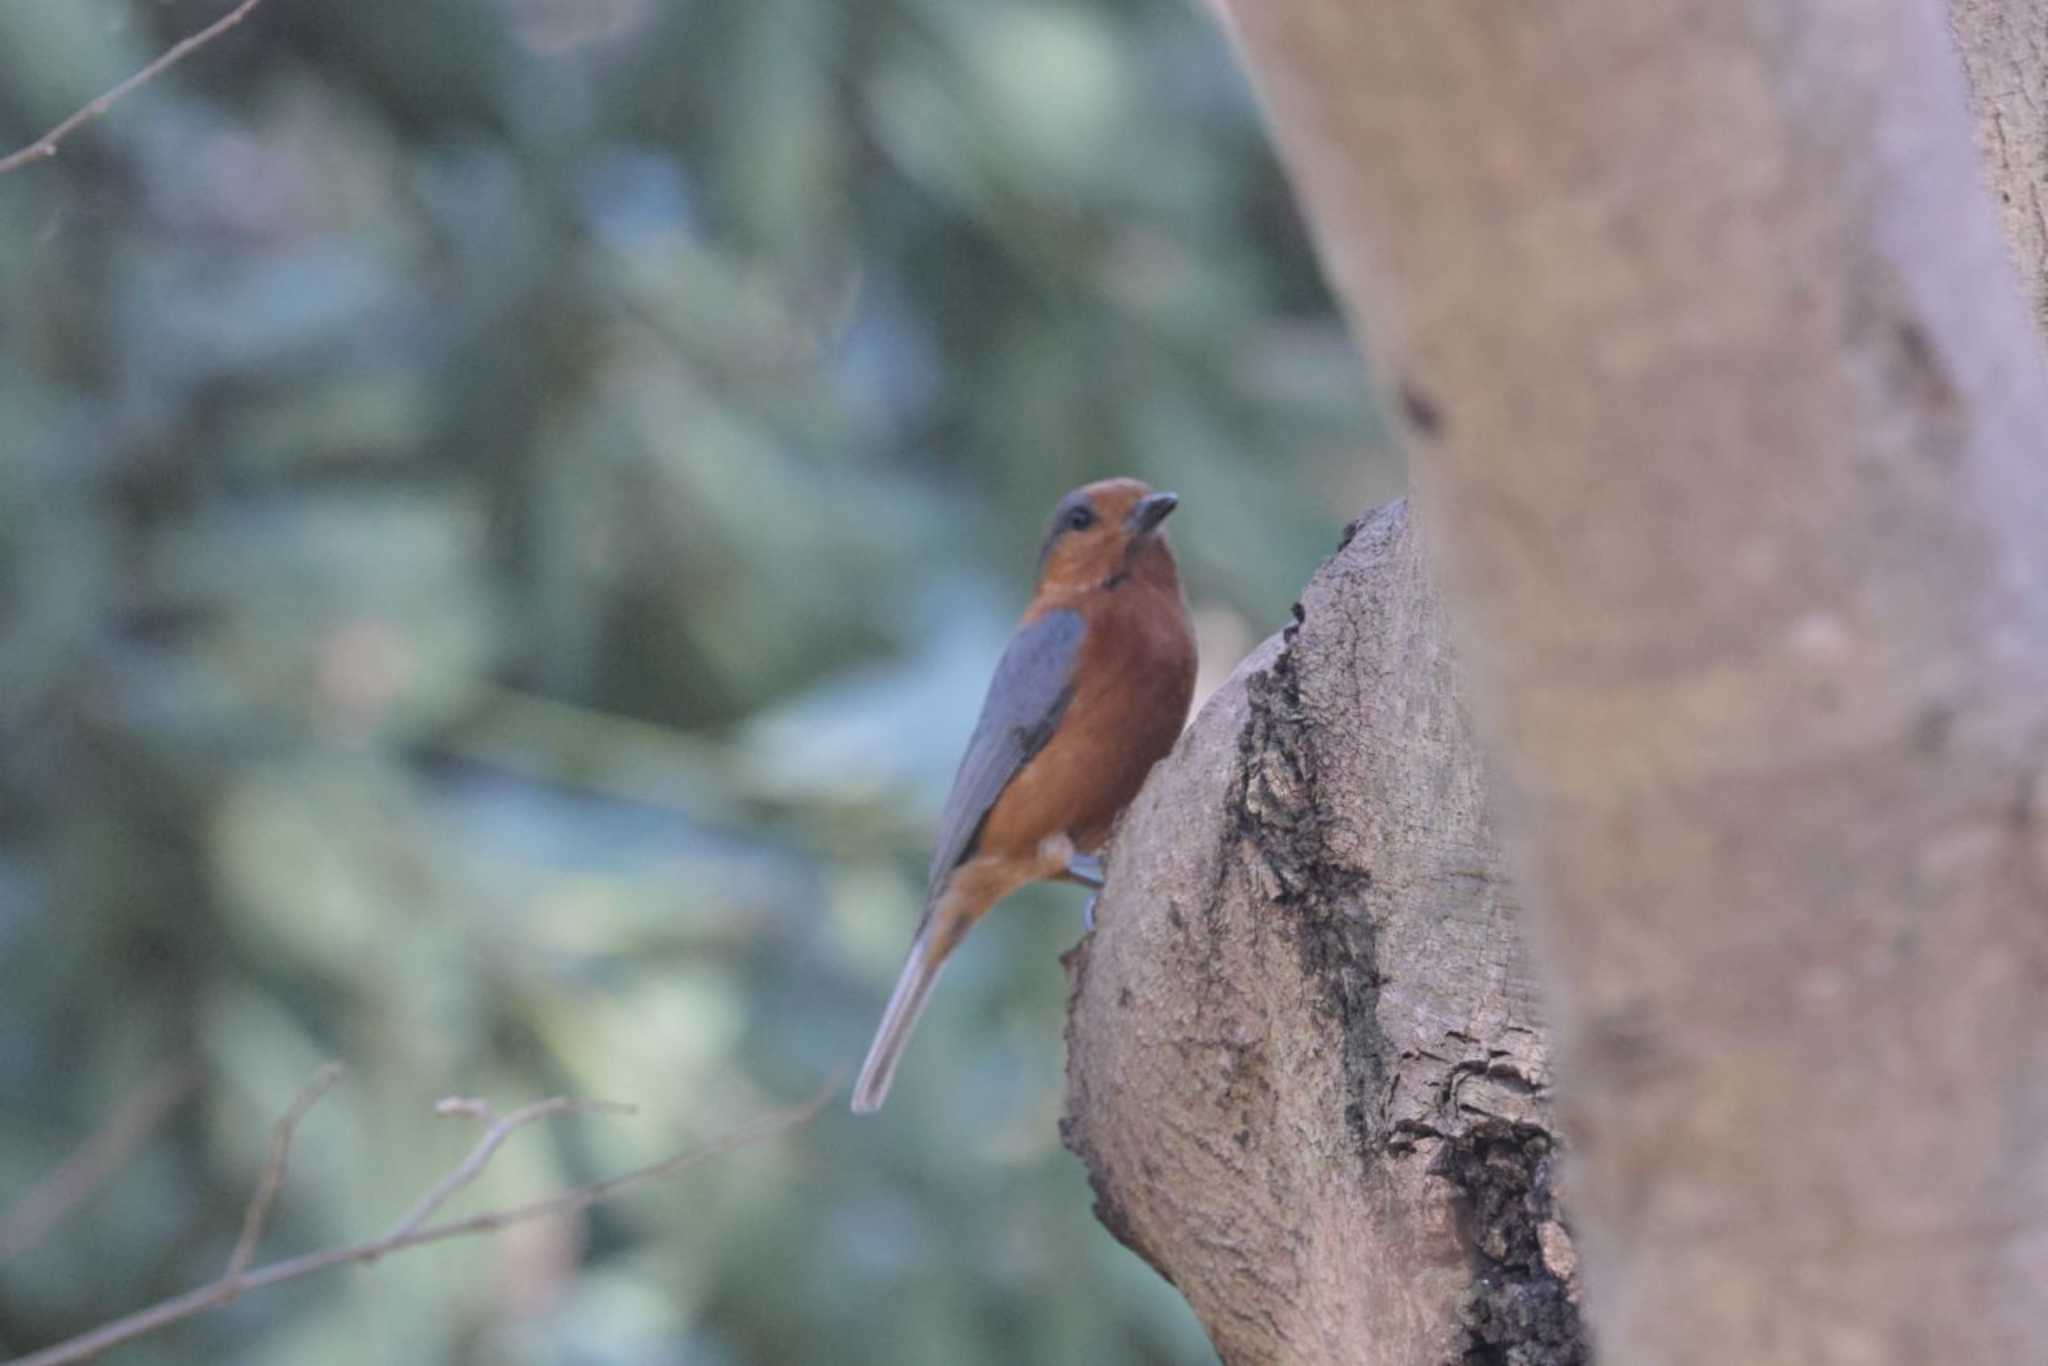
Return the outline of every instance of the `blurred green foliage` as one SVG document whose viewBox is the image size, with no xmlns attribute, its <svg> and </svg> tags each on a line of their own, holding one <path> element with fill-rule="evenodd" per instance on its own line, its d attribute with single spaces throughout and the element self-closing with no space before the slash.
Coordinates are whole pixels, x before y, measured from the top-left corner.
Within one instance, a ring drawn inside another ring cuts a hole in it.
<svg viewBox="0 0 2048 1366">
<path fill-rule="evenodd" d="M 659 1156 L 805 1093 L 860 1054 L 916 917 L 930 826 L 1057 494 L 1084 479 L 1131 472 L 1184 495 L 1174 526 L 1214 677 L 1274 625 L 1345 519 L 1399 488 L 1245 88 L 1204 15 L 1183 0 L 1077 5 L 1008 0 L 270 0 L 251 21 L 0 190 L 0 1211 L 161 1070 L 196 1059 L 210 1081 L 94 1200 L 0 1273 L 0 1355 L 35 1347 L 218 1273 L 280 1110 L 324 1056 L 345 1058 L 350 1076 L 307 1123 L 265 1256 L 377 1234 L 460 1156 L 474 1129 L 430 1112 L 450 1092 L 515 1103 L 560 1091 L 636 1102 L 637 1117 L 578 1116 L 513 1141 L 458 1210 L 527 1196 Z M 881 1117 L 855 1122 L 837 1103 L 811 1126 L 571 1220 L 431 1249 L 264 1293 L 119 1354 L 120 1362 L 365 1363 L 1189 1362 L 1210 1357 L 1179 1299 L 1093 1223 L 1084 1174 L 1058 1147 L 1063 946 L 1078 935 L 1078 894 L 1043 889 L 994 916 L 957 959 Z M 18 145 L 226 7 L 197 0 L 10 0 L 0 8 L 0 133 Z"/>
</svg>

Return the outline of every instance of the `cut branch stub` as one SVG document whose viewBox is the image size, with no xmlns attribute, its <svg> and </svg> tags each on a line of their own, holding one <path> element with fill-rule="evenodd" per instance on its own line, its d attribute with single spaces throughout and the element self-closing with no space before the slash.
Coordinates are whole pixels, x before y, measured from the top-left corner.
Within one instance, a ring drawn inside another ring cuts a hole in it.
<svg viewBox="0 0 2048 1366">
<path fill-rule="evenodd" d="M 1230 1363 L 1513 1361 L 1542 1366 L 1585 1361 L 1571 1244 L 1555 1208 L 1548 1047 L 1486 803 L 1484 772 L 1458 694 L 1443 616 L 1406 508 L 1398 503 L 1361 522 L 1306 589 L 1292 626 L 1258 650 L 1210 702 L 1128 812 L 1114 845 L 1094 933 L 1071 953 L 1067 1144 L 1088 1166 L 1104 1225 L 1181 1289 Z"/>
</svg>

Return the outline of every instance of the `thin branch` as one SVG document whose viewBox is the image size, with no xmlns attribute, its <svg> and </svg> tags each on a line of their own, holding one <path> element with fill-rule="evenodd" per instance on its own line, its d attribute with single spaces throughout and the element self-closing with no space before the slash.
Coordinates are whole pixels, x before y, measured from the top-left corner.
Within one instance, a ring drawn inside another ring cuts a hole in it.
<svg viewBox="0 0 2048 1366">
<path fill-rule="evenodd" d="M 448 1117 L 458 1116 L 477 1119 L 487 1123 L 495 1122 L 495 1112 L 487 1100 L 473 1097 L 449 1096 L 435 1103 L 434 1112 L 437 1116 Z"/>
<path fill-rule="evenodd" d="M 446 1200 L 480 1173 L 501 1144 L 516 1130 L 554 1114 L 592 1112 L 631 1114 L 634 1107 L 616 1102 L 578 1100 L 559 1096 L 528 1105 L 492 1123 L 465 1160 L 425 1194 L 412 1210 L 397 1223 L 383 1241 L 396 1243 L 420 1228 Z M 474 1113 L 469 1107 L 481 1105 L 486 1116 L 491 1112 L 486 1104 L 457 1098 L 436 1105 L 437 1114 Z"/>
<path fill-rule="evenodd" d="M 452 1237 L 499 1230 L 511 1225 L 543 1217 L 575 1213 L 603 1201 L 621 1190 L 665 1178 L 712 1158 L 756 1143 L 811 1119 L 844 1081 L 843 1072 L 836 1072 L 818 1093 L 799 1105 L 761 1117 L 698 1148 L 677 1153 L 649 1165 L 530 1202 L 419 1230 L 387 1246 L 380 1245 L 346 1260 L 369 1260 L 393 1250 Z M 46 1366 L 42 1363 L 11 1363 L 7 1366 Z"/>
<path fill-rule="evenodd" d="M 0 1218 L 0 1264 L 31 1249 L 96 1192 L 112 1174 L 123 1167 L 131 1155 L 200 1084 L 205 1073 L 195 1062 L 165 1066 L 144 1088 L 130 1096 L 84 1144 L 26 1192 Z"/>
<path fill-rule="evenodd" d="M 335 1084 L 342 1074 L 341 1063 L 330 1061 L 322 1065 L 275 1125 L 269 1158 L 259 1181 L 258 1189 L 245 1212 L 243 1228 L 221 1281 L 236 1282 L 246 1269 L 264 1232 L 271 1206 L 286 1178 L 291 1145 L 299 1122 Z"/>
<path fill-rule="evenodd" d="M 658 1180 L 723 1154 L 757 1143 L 810 1120 L 839 1088 L 844 1075 L 836 1072 L 816 1094 L 800 1105 L 765 1115 L 711 1142 L 630 1171 L 534 1201 L 457 1220 L 398 1232 L 357 1245 L 318 1251 L 272 1263 L 167 1300 L 89 1332 L 11 1362 L 5 1366 L 61 1366 L 90 1359 L 130 1341 L 215 1308 L 243 1293 L 292 1280 L 338 1265 L 373 1262 L 396 1251 L 452 1238 L 496 1231 L 521 1222 L 579 1212 L 627 1188 Z M 445 1179 L 433 1191 L 451 1193 L 460 1183 Z M 493 1126 L 493 1131 L 517 1119 L 522 1110 Z M 460 1174 L 476 1158 L 476 1150 L 456 1171 Z M 467 1106 L 442 1113 L 475 1113 Z M 559 1108 L 594 1108 L 572 1105 Z"/>
<path fill-rule="evenodd" d="M 103 114 L 117 102 L 243 21 L 263 0 L 241 0 L 234 9 L 203 29 L 181 40 L 124 81 L 104 93 L 52 128 L 32 143 L 0 160 L 0 174 L 6 174 L 30 163 L 56 156 L 61 141 L 83 124 Z"/>
</svg>

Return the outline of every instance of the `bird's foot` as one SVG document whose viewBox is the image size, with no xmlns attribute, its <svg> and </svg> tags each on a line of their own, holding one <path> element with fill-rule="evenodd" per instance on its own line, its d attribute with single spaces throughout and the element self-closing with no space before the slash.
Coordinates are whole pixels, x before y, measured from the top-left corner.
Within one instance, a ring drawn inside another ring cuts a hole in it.
<svg viewBox="0 0 2048 1366">
<path fill-rule="evenodd" d="M 1096 906 L 1100 894 L 1092 891 L 1084 907 L 1084 933 L 1092 933 L 1095 926 L 1095 914 Z"/>
<path fill-rule="evenodd" d="M 1099 890 L 1104 886 L 1105 877 L 1101 856 L 1076 852 L 1069 856 L 1065 871 L 1067 878 L 1082 885 Z"/>
</svg>

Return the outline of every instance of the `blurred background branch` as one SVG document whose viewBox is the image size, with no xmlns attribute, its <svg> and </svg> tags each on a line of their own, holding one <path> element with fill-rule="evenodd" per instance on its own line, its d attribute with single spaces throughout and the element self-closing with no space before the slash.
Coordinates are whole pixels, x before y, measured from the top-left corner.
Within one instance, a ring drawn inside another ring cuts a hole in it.
<svg viewBox="0 0 2048 1366">
<path fill-rule="evenodd" d="M 97 1132 L 46 1176 L 19 1195 L 0 1217 L 0 1264 L 28 1252 L 120 1170 L 136 1148 L 160 1126 L 171 1111 L 193 1094 L 203 1080 L 203 1070 L 189 1062 L 165 1065 L 144 1087 L 126 1099 Z"/>
<path fill-rule="evenodd" d="M 389 1234 L 371 1241 L 306 1254 L 250 1270 L 247 1265 L 266 1228 L 270 1209 L 285 1179 L 296 1126 L 341 1076 L 339 1066 L 324 1064 L 275 1125 L 270 1159 L 243 1217 L 243 1232 L 224 1274 L 212 1284 L 152 1306 L 48 1348 L 14 1359 L 8 1366 L 58 1366 L 83 1361 L 235 1301 L 243 1293 L 297 1279 L 334 1266 L 374 1262 L 391 1253 L 445 1239 L 500 1230 L 529 1220 L 576 1213 L 618 1192 L 678 1172 L 710 1158 L 770 1137 L 810 1120 L 840 1087 L 844 1074 L 837 1074 L 805 1103 L 760 1118 L 710 1144 L 678 1153 L 648 1166 L 542 1199 L 433 1226 L 425 1222 L 456 1192 L 478 1176 L 504 1141 L 518 1130 L 560 1113 L 627 1113 L 632 1107 L 556 1097 L 525 1106 L 492 1123 L 462 1163 L 435 1185 Z"/>
<path fill-rule="evenodd" d="M 270 1210 L 286 1179 L 292 1142 L 299 1123 L 342 1077 L 341 1065 L 331 1061 L 322 1065 L 273 1127 L 270 1153 L 255 1193 L 244 1214 L 242 1230 L 219 1284 L 223 1287 L 223 1303 L 240 1290 L 243 1275 L 266 1229 Z"/>
</svg>

